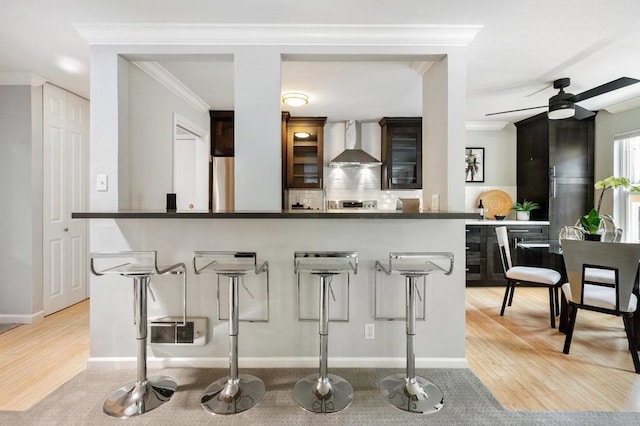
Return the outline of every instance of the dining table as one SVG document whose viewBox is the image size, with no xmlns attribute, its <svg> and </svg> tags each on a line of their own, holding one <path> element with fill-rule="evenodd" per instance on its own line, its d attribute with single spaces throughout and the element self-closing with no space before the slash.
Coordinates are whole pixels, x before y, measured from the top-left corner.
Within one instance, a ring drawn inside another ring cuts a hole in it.
<svg viewBox="0 0 640 426">
<path fill-rule="evenodd" d="M 558 238 L 553 240 L 525 240 L 517 243 L 517 249 L 526 250 L 532 250 L 542 254 L 542 265 L 521 265 L 524 266 L 544 266 L 558 271 L 561 275 L 560 286 L 568 281 L 562 250 L 562 246 Z M 558 330 L 563 333 L 566 333 L 568 324 L 568 303 L 562 291 L 561 290 L 559 323 Z M 640 302 L 633 317 L 634 330 L 640 330 Z M 638 278 L 633 289 L 634 293 L 640 300 L 640 293 L 638 283 Z M 635 332 L 636 343 L 640 346 L 640 332 Z"/>
</svg>

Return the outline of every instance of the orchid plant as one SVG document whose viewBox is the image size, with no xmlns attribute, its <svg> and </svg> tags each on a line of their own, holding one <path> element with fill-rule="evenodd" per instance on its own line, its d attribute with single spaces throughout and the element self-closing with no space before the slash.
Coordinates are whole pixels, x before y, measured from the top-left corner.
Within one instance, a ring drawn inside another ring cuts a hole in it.
<svg viewBox="0 0 640 426">
<path fill-rule="evenodd" d="M 598 200 L 597 207 L 591 210 L 587 215 L 580 218 L 580 223 L 586 232 L 592 234 L 597 234 L 599 231 L 601 219 L 600 214 L 600 210 L 604 193 L 609 189 L 615 189 L 619 187 L 628 188 L 632 192 L 640 192 L 640 186 L 632 186 L 628 178 L 624 177 L 617 177 L 611 176 L 595 183 L 594 188 L 602 190 Z"/>
<path fill-rule="evenodd" d="M 596 182 L 594 186 L 596 190 L 597 189 L 602 189 L 599 198 L 597 205 L 596 212 L 599 214 L 604 194 L 608 189 L 622 187 L 626 188 L 630 186 L 630 182 L 628 178 L 624 177 L 617 177 L 611 176 L 603 180 Z M 632 186 L 630 191 L 639 191 L 640 188 Z"/>
</svg>

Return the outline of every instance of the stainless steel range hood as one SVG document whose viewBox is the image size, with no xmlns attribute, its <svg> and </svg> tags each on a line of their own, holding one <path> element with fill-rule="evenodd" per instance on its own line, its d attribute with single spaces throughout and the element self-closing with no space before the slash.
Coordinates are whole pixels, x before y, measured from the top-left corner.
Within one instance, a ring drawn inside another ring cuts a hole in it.
<svg viewBox="0 0 640 426">
<path fill-rule="evenodd" d="M 374 157 L 361 149 L 361 122 L 353 120 L 347 120 L 345 127 L 345 150 L 333 159 L 329 164 L 331 167 L 354 168 L 380 166 L 382 163 Z"/>
</svg>

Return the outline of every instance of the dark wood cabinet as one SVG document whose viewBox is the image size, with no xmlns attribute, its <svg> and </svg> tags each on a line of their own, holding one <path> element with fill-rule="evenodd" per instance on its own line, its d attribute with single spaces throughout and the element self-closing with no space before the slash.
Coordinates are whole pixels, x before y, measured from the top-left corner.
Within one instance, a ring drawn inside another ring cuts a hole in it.
<svg viewBox="0 0 640 426">
<path fill-rule="evenodd" d="M 422 117 L 416 117 L 383 117 L 379 123 L 382 129 L 381 134 L 381 159 L 382 163 L 381 178 L 381 189 L 422 189 Z"/>
<path fill-rule="evenodd" d="M 234 157 L 234 111 L 210 111 L 210 117 L 211 127 L 210 131 L 211 135 L 211 155 L 219 157 Z"/>
<path fill-rule="evenodd" d="M 574 225 L 580 216 L 586 214 L 593 207 L 594 161 L 594 119 L 580 120 L 549 120 L 545 112 L 528 119 L 515 123 L 517 130 L 517 201 L 528 200 L 538 202 L 542 208 L 531 212 L 531 220 L 550 220 L 549 235 L 557 236 L 562 226 Z"/>
<path fill-rule="evenodd" d="M 323 135 L 326 117 L 289 117 L 287 124 L 286 151 L 286 162 L 287 188 L 321 188 L 323 176 Z"/>
<path fill-rule="evenodd" d="M 468 286 L 501 286 L 506 284 L 504 277 L 500 254 L 495 231 L 496 225 L 466 225 L 466 280 Z M 549 239 L 548 225 L 534 224 L 506 225 L 513 265 L 541 266 L 544 260 L 541 253 L 517 249 L 517 243 L 526 240 L 545 240 Z"/>
</svg>

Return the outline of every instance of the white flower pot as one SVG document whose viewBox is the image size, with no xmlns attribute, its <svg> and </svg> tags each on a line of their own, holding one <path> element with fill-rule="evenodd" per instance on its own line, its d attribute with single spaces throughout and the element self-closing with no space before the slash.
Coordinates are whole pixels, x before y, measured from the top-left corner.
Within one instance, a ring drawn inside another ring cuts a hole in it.
<svg viewBox="0 0 640 426">
<path fill-rule="evenodd" d="M 516 220 L 521 221 L 526 221 L 530 220 L 530 211 L 516 211 Z"/>
</svg>

